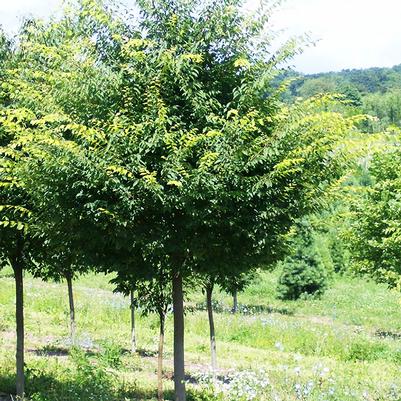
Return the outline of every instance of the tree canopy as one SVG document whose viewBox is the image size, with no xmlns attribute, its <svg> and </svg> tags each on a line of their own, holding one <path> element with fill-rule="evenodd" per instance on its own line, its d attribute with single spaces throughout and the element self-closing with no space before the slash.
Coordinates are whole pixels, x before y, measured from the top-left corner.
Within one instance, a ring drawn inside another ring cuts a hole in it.
<svg viewBox="0 0 401 401">
<path fill-rule="evenodd" d="M 3 108 L 0 130 L 3 145 L 2 212 L 10 205 L 28 215 L 32 237 L 44 244 L 59 257 L 73 258 L 74 265 L 92 265 L 99 271 L 113 271 L 138 280 L 157 280 L 162 265 L 172 281 L 175 327 L 175 380 L 177 400 L 185 400 L 183 341 L 183 280 L 195 274 L 217 274 L 221 277 L 244 274 L 259 265 L 270 265 L 284 255 L 283 237 L 299 217 L 319 207 L 324 191 L 342 175 L 345 158 L 343 140 L 354 128 L 355 119 L 331 110 L 332 96 L 319 96 L 287 106 L 279 99 L 286 85 L 276 86 L 274 79 L 281 71 L 280 67 L 299 50 L 293 39 L 273 54 L 269 22 L 271 10 L 264 4 L 254 13 L 246 13 L 240 0 L 211 1 L 207 2 L 178 0 L 138 1 L 139 13 L 133 21 L 123 21 L 117 13 L 100 1 L 83 0 L 59 19 L 46 23 L 27 21 L 21 32 L 14 63 L 8 70 L 3 88 L 9 100 Z M 16 223 L 17 232 L 25 232 L 25 226 Z M 8 174 L 11 165 L 13 170 L 12 186 Z M 36 262 L 40 263 L 44 254 L 38 254 Z M 11 225 L 2 223 L 2 230 Z"/>
</svg>

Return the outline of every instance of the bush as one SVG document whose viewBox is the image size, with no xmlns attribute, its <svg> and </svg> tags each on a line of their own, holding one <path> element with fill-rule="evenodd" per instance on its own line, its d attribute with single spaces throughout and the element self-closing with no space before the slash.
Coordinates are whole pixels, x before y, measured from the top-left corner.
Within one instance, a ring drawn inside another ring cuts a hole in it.
<svg viewBox="0 0 401 401">
<path fill-rule="evenodd" d="M 304 255 L 298 252 L 297 254 L 286 259 L 284 263 L 283 270 L 278 283 L 278 298 L 285 300 L 296 300 L 300 298 L 317 297 L 323 294 L 327 287 L 328 277 L 325 269 L 318 256 L 314 254 L 310 255 Z"/>
</svg>

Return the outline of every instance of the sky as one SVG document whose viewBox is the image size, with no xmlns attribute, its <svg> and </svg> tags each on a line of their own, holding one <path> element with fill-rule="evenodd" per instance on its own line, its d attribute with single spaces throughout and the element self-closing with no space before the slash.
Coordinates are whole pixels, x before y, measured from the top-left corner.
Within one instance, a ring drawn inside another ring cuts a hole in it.
<svg viewBox="0 0 401 401">
<path fill-rule="evenodd" d="M 401 0 L 286 0 L 272 20 L 273 28 L 283 31 L 281 35 L 283 39 L 293 35 L 310 34 L 316 44 L 305 49 L 304 53 L 296 57 L 292 62 L 295 69 L 304 73 L 311 73 L 333 71 L 350 68 L 389 67 L 401 63 Z M 45 18 L 61 9 L 61 0 L 0 0 L 0 23 L 8 33 L 15 33 L 24 15 Z M 252 4 L 256 4 L 257 0 L 248 0 Z"/>
</svg>

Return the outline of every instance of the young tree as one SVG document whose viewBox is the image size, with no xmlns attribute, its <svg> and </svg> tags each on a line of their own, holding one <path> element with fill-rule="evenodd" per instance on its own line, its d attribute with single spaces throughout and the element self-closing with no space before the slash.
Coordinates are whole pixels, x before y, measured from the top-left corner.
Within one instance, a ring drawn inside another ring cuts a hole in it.
<svg viewBox="0 0 401 401">
<path fill-rule="evenodd" d="M 216 283 L 216 277 L 212 276 L 205 276 L 202 281 L 203 286 L 203 290 L 206 296 L 206 306 L 208 315 L 209 329 L 210 344 L 211 360 L 211 367 L 214 381 L 216 379 L 217 363 L 216 337 L 215 332 L 215 327 L 213 309 L 213 303 L 212 299 L 213 291 L 215 287 Z"/>
<path fill-rule="evenodd" d="M 220 286 L 229 294 L 233 297 L 233 302 L 232 313 L 234 314 L 238 312 L 238 293 L 244 291 L 246 287 L 252 283 L 255 279 L 257 275 L 257 271 L 253 269 L 240 274 L 239 275 L 223 277 Z"/>
<path fill-rule="evenodd" d="M 16 332 L 17 336 L 16 357 L 16 394 L 18 399 L 23 400 L 25 383 L 24 376 L 24 345 L 23 274 L 24 270 L 34 267 L 32 263 L 32 241 L 30 229 L 31 207 L 28 196 L 15 175 L 15 168 L 20 156 L 10 144 L 22 131 L 27 129 L 26 124 L 27 112 L 20 110 L 9 112 L 3 109 L 0 112 L 0 240 L 0 268 L 7 264 L 11 265 L 14 273 L 16 293 Z"/>
<path fill-rule="evenodd" d="M 159 334 L 157 378 L 158 376 L 158 401 L 164 401 L 163 380 L 163 354 L 165 338 L 165 327 L 166 315 L 171 309 L 172 300 L 171 281 L 168 270 L 159 265 L 155 277 L 149 280 L 144 279 L 143 277 L 139 278 L 131 275 L 121 273 L 114 279 L 111 282 L 116 285 L 116 291 L 121 292 L 127 295 L 131 293 L 134 287 L 137 292 L 137 297 L 134 303 L 139 306 L 143 315 L 145 316 L 151 313 L 156 313 L 159 318 Z"/>
<path fill-rule="evenodd" d="M 163 401 L 164 397 L 163 388 L 163 357 L 165 337 L 165 323 L 167 314 L 171 309 L 172 301 L 171 278 L 167 275 L 170 274 L 161 268 L 160 271 L 159 276 L 149 282 L 142 282 L 139 287 L 138 294 L 140 294 L 142 313 L 157 313 L 159 318 L 159 335 L 158 358 L 158 366 L 157 370 L 158 384 L 158 400 Z"/>
<path fill-rule="evenodd" d="M 52 280 L 56 282 L 66 281 L 67 287 L 69 310 L 69 325 L 70 341 L 72 345 L 76 345 L 76 315 L 73 288 L 73 282 L 77 275 L 88 272 L 88 268 L 81 260 L 81 265 L 74 252 L 74 248 L 70 241 L 66 238 L 61 241 L 58 246 L 53 245 L 55 238 L 50 239 L 46 239 L 39 233 L 40 225 L 33 221 L 32 224 L 36 229 L 35 236 L 42 238 L 43 245 L 40 251 L 36 255 L 36 259 L 37 267 L 34 272 L 34 277 L 39 277 L 45 281 Z"/>
<path fill-rule="evenodd" d="M 131 353 L 134 354 L 137 352 L 136 327 L 135 324 L 135 311 L 138 301 L 136 294 L 137 288 L 137 283 L 133 277 L 127 277 L 127 274 L 119 272 L 119 274 L 113 279 L 109 281 L 116 286 L 114 291 L 124 294 L 124 296 L 129 297 L 130 301 L 130 307 L 131 329 Z"/>
<path fill-rule="evenodd" d="M 31 214 L 29 202 L 25 192 L 14 175 L 14 168 L 19 156 L 9 144 L 25 129 L 24 125 L 29 118 L 29 113 L 24 110 L 11 111 L 7 109 L 10 99 L 3 83 L 0 87 L 0 269 L 6 265 L 10 264 L 14 273 L 16 293 L 16 333 L 17 337 L 16 348 L 16 398 L 23 401 L 25 388 L 24 369 L 24 305 L 23 272 L 31 263 L 29 225 L 29 219 Z M 8 70 L 14 63 L 14 54 L 11 42 L 0 29 L 0 82 L 5 82 L 9 77 Z"/>
<path fill-rule="evenodd" d="M 283 269 L 278 281 L 278 286 L 277 290 L 279 298 L 290 300 L 296 300 L 301 297 L 310 296 L 321 296 L 327 288 L 328 276 L 327 266 L 324 265 L 321 257 L 319 254 L 316 242 L 316 234 L 309 219 L 302 219 L 295 224 L 293 233 L 289 241 L 289 253 L 283 261 L 282 265 Z"/>
<path fill-rule="evenodd" d="M 203 289 L 206 296 L 206 305 L 208 314 L 209 328 L 211 359 L 211 366 L 214 379 L 216 378 L 217 364 L 217 348 L 215 326 L 213 308 L 213 291 L 217 285 L 227 292 L 232 295 L 235 301 L 233 313 L 237 313 L 236 297 L 238 291 L 243 291 L 248 284 L 254 279 L 256 273 L 253 268 L 241 273 L 241 269 L 238 269 L 238 265 L 232 269 L 232 275 L 227 271 L 221 267 L 218 263 L 214 262 L 217 271 L 213 272 L 209 267 L 209 274 L 203 276 L 201 280 Z M 211 260 L 206 263 L 213 263 Z"/>
<path fill-rule="evenodd" d="M 135 316 L 135 286 L 134 288 L 130 290 L 130 299 L 131 329 L 131 351 L 133 354 L 136 353 L 137 347 L 136 335 Z"/>
<path fill-rule="evenodd" d="M 104 116 L 107 109 L 112 114 L 113 96 L 113 81 L 104 69 L 91 68 L 96 61 L 89 62 L 94 46 L 89 38 L 96 37 L 100 43 L 104 43 L 106 32 L 103 28 L 105 19 L 100 23 L 97 2 L 86 2 L 86 8 L 80 16 L 66 15 L 62 23 L 39 24 L 33 20 L 25 21 L 20 31 L 18 45 L 14 48 L 1 32 L 0 39 L 0 151 L 0 265 L 10 263 L 14 269 L 16 282 L 17 359 L 17 397 L 23 399 L 24 389 L 24 364 L 23 285 L 23 270 L 30 268 L 37 276 L 40 257 L 37 253 L 39 239 L 36 234 L 38 226 L 43 231 L 36 214 L 32 213 L 32 204 L 26 190 L 17 176 L 21 177 L 20 161 L 28 155 L 21 150 L 28 143 L 49 144 L 45 127 L 49 130 L 54 129 L 56 120 L 61 133 L 67 137 L 73 133 L 74 138 L 80 137 L 82 142 L 89 141 L 90 132 L 79 125 L 79 121 L 87 121 L 95 117 Z M 21 132 L 26 134 L 21 143 Z M 35 216 L 35 228 L 31 216 Z M 40 159 L 40 151 L 35 155 Z M 68 95 L 64 89 L 68 86 Z M 74 117 L 68 120 L 67 115 Z"/>
<path fill-rule="evenodd" d="M 83 46 L 78 45 L 68 48 L 76 51 L 67 51 L 66 46 L 61 46 L 62 38 L 55 29 L 46 31 L 34 21 L 26 21 L 20 31 L 19 44 L 12 52 L 8 41 L 1 35 L 0 70 L 2 84 L 0 88 L 0 156 L 0 258 L 2 265 L 9 262 L 14 270 L 16 282 L 17 364 L 16 393 L 20 400 L 24 395 L 24 322 L 23 311 L 23 271 L 29 269 L 36 273 L 38 256 L 37 251 L 41 246 L 39 238 L 35 235 L 36 229 L 33 225 L 33 215 L 37 224 L 37 214 L 33 213 L 33 205 L 28 194 L 21 181 L 22 176 L 20 169 L 27 154 L 21 149 L 29 143 L 47 143 L 47 129 L 54 128 L 53 120 L 57 121 L 56 114 L 49 115 L 61 111 L 54 101 L 55 97 L 72 111 L 75 106 L 80 107 L 80 99 L 75 95 L 67 99 L 61 96 L 60 86 L 53 83 L 71 85 L 70 89 L 77 88 L 79 79 L 73 79 L 67 72 L 74 66 L 77 72 L 79 61 L 75 56 L 78 50 L 82 52 Z M 80 95 L 92 93 L 91 91 L 85 91 L 81 83 L 89 80 L 88 69 L 81 68 L 80 89 L 75 92 Z M 64 126 L 64 130 L 82 137 L 85 132 L 76 124 L 71 127 Z M 60 55 L 68 55 L 64 60 L 75 61 L 68 66 L 60 62 Z M 100 87 L 104 80 L 97 79 L 96 81 Z M 80 109 L 82 118 L 87 110 Z M 68 38 L 70 44 L 74 43 L 74 38 Z M 66 119 L 59 118 L 63 121 L 59 126 L 66 123 Z M 40 52 L 43 50 L 47 51 L 46 55 Z M 37 152 L 36 156 L 40 159 L 41 155 Z M 44 115 L 49 116 L 40 121 Z M 108 95 L 102 99 L 109 99 Z M 84 60 L 80 59 L 82 66 Z M 91 103 L 87 101 L 86 106 Z M 47 205 L 51 210 L 52 206 Z"/>
</svg>

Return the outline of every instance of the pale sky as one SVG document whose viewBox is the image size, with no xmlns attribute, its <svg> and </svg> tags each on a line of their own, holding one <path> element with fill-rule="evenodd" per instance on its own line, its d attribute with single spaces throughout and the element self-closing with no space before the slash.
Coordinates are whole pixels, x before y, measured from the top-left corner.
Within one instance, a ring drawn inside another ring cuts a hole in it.
<svg viewBox="0 0 401 401">
<path fill-rule="evenodd" d="M 278 29 L 286 29 L 283 37 L 305 33 L 311 33 L 312 37 L 318 41 L 314 47 L 307 48 L 304 53 L 296 58 L 293 63 L 298 71 L 309 73 L 355 68 L 392 66 L 401 63 L 401 0 L 287 0 L 281 7 L 280 11 L 274 17 L 274 26 Z M 23 16 L 35 16 L 44 18 L 60 9 L 61 5 L 61 0 L 0 0 L 0 23 L 9 33 L 15 33 Z"/>
</svg>

